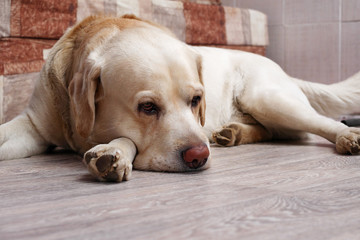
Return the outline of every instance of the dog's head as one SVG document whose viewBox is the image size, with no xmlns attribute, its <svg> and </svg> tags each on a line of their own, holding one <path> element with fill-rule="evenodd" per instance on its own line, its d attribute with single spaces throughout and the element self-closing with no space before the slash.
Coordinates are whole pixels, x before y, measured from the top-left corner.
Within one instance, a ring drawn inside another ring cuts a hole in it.
<svg viewBox="0 0 360 240">
<path fill-rule="evenodd" d="M 76 133 L 88 141 L 95 143 L 106 143 L 116 138 L 123 137 L 131 139 L 137 147 L 138 153 L 134 162 L 134 167 L 138 169 L 166 171 L 183 171 L 208 168 L 209 162 L 209 143 L 201 127 L 205 120 L 205 97 L 204 88 L 201 76 L 201 57 L 188 46 L 175 38 L 167 30 L 150 23 L 133 18 L 115 18 L 93 17 L 82 22 L 65 35 L 63 52 L 66 51 L 70 58 L 63 60 L 62 68 L 58 69 L 65 78 L 70 98 L 71 119 Z M 64 53 L 58 53 L 53 59 L 63 57 Z M 72 47 L 65 47 L 71 43 Z"/>
</svg>

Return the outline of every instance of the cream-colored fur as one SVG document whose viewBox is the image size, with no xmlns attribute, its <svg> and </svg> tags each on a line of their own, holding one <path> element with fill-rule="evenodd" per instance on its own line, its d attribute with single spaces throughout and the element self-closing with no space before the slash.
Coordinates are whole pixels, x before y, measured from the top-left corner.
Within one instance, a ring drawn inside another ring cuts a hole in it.
<svg viewBox="0 0 360 240">
<path fill-rule="evenodd" d="M 340 83 L 328 85 L 307 82 L 289 77 L 280 67 L 270 60 L 260 56 L 245 52 L 202 47 L 191 47 L 179 41 L 163 27 L 128 16 L 124 18 L 98 17 L 89 18 L 67 31 L 53 48 L 43 69 L 28 108 L 20 116 L 0 126 L 0 159 L 8 159 L 26 157 L 41 153 L 53 145 L 72 149 L 84 155 L 84 163 L 92 174 L 101 180 L 120 181 L 129 179 L 133 167 L 144 170 L 171 171 L 186 171 L 209 168 L 211 157 L 208 153 L 209 140 L 225 146 L 259 142 L 279 138 L 297 138 L 308 132 L 319 135 L 336 144 L 338 153 L 359 153 L 360 132 L 359 128 L 350 128 L 330 118 L 337 115 L 360 112 L 360 74 Z M 204 159 L 197 167 L 185 162 L 188 155 Z M 183 154 L 188 149 L 192 149 L 191 153 Z"/>
</svg>

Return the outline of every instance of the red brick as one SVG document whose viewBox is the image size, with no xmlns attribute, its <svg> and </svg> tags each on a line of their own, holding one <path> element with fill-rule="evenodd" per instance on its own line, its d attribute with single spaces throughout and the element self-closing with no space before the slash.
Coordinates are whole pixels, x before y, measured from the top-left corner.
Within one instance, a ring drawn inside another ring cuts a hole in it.
<svg viewBox="0 0 360 240">
<path fill-rule="evenodd" d="M 21 0 L 12 0 L 11 3 L 11 10 L 10 29 L 10 35 L 15 37 L 19 37 L 21 34 L 21 16 L 20 12 L 21 6 Z"/>
<path fill-rule="evenodd" d="M 184 3 L 184 15 L 186 23 L 186 42 L 190 44 L 226 44 L 227 42 L 226 38 L 225 19 L 225 15 L 224 8 L 221 6 L 207 5 L 191 3 Z"/>
<path fill-rule="evenodd" d="M 38 38 L 57 39 L 62 36 L 65 30 L 76 23 L 77 0 L 60 0 L 62 1 L 54 0 L 12 0 L 11 31 L 11 35 L 25 37 Z"/>
<path fill-rule="evenodd" d="M 0 38 L 0 73 L 1 75 L 5 74 L 6 75 L 22 73 L 35 72 L 40 71 L 41 67 L 43 63 L 43 49 L 50 49 L 54 45 L 56 41 L 52 40 L 21 39 L 13 38 Z"/>
<path fill-rule="evenodd" d="M 4 66 L 4 75 L 11 75 L 18 74 L 35 72 L 39 72 L 41 69 L 45 61 L 43 60 L 36 60 L 34 61 L 21 62 L 13 63 L 5 63 Z"/>
</svg>

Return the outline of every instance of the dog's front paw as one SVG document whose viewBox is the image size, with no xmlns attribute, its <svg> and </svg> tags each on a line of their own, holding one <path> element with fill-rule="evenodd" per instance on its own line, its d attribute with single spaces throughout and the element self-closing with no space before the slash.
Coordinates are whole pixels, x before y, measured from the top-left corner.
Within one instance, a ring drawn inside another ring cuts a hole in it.
<svg viewBox="0 0 360 240">
<path fill-rule="evenodd" d="M 222 146 L 233 146 L 235 145 L 236 135 L 233 128 L 228 127 L 224 127 L 224 128 L 220 130 L 213 133 L 212 136 L 214 142 Z"/>
<path fill-rule="evenodd" d="M 131 176 L 132 168 L 132 161 L 126 158 L 125 154 L 123 154 L 121 150 L 106 144 L 102 144 L 94 147 L 85 153 L 83 161 L 92 175 L 96 177 L 101 181 L 109 181 L 120 182 L 124 180 L 129 180 Z"/>
<path fill-rule="evenodd" d="M 356 154 L 360 152 L 360 129 L 356 128 L 349 128 L 337 135 L 336 142 L 336 151 L 342 154 L 348 154 L 346 153 Z"/>
</svg>

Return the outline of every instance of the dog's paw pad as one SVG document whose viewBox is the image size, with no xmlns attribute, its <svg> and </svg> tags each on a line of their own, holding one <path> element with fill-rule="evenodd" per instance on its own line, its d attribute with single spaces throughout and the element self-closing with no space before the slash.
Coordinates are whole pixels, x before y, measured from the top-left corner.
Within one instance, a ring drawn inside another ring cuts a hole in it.
<svg viewBox="0 0 360 240">
<path fill-rule="evenodd" d="M 91 159 L 96 158 L 97 156 L 96 152 L 87 152 L 84 156 L 84 158 L 85 164 L 89 165 L 88 164 L 90 163 Z"/>
<path fill-rule="evenodd" d="M 111 169 L 112 165 L 115 161 L 115 157 L 111 155 L 102 155 L 101 158 L 100 156 L 96 162 L 96 166 L 99 172 L 103 173 Z"/>
<path fill-rule="evenodd" d="M 217 132 L 214 132 L 212 136 L 212 137 L 215 143 L 216 143 L 223 146 L 233 146 L 235 141 L 236 136 L 231 128 L 224 128 Z"/>
<path fill-rule="evenodd" d="M 349 128 L 344 132 L 338 135 L 336 139 L 336 151 L 342 154 L 349 154 L 347 153 L 354 154 L 358 154 L 360 151 L 360 129 L 354 128 Z"/>
<path fill-rule="evenodd" d="M 110 147 L 106 145 L 98 145 L 85 153 L 83 162 L 87 166 L 89 171 L 101 181 L 111 181 L 120 182 L 124 180 L 128 180 L 130 178 L 132 169 L 132 163 L 123 157 L 120 150 Z"/>
</svg>

